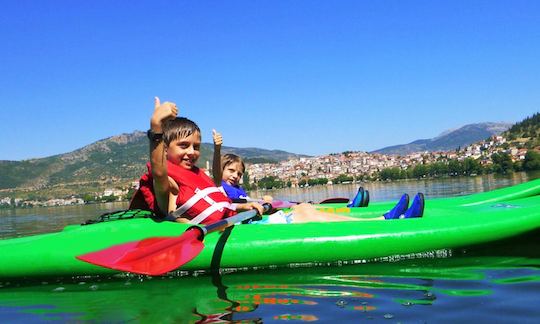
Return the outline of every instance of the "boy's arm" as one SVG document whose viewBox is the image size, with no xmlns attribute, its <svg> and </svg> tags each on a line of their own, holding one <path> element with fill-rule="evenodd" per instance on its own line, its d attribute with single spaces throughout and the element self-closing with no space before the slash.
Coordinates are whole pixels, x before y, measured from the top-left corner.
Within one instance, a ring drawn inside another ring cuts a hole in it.
<svg viewBox="0 0 540 324">
<path fill-rule="evenodd" d="M 214 147 L 213 162 L 212 169 L 214 184 L 215 182 L 216 186 L 221 186 L 222 177 L 221 154 L 221 147 L 223 142 L 222 135 L 214 130 L 213 131 L 213 137 Z"/>
<path fill-rule="evenodd" d="M 156 198 L 157 207 L 163 214 L 167 214 L 169 211 L 168 205 L 169 201 L 169 194 L 171 190 L 168 178 L 167 167 L 167 160 L 165 152 L 165 145 L 162 139 L 160 140 L 150 141 L 150 159 L 153 179 L 154 191 Z M 170 119 L 176 118 L 178 112 L 176 104 L 168 102 L 161 104 L 159 98 L 155 96 L 155 108 L 150 123 L 150 128 L 153 133 L 158 134 L 162 134 L 163 132 L 162 123 Z"/>
</svg>

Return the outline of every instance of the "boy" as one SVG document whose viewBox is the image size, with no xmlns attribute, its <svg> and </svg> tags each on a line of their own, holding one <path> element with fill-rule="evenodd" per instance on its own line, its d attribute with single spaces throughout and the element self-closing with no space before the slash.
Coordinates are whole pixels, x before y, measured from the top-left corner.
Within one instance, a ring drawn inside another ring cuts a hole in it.
<svg viewBox="0 0 540 324">
<path fill-rule="evenodd" d="M 195 165 L 200 155 L 201 135 L 199 127 L 192 121 L 186 118 L 176 117 L 178 112 L 176 104 L 169 102 L 161 103 L 156 96 L 154 112 L 152 116 L 148 136 L 150 140 L 150 161 L 149 172 L 141 178 L 139 190 L 132 201 L 130 208 L 138 208 L 149 209 L 161 216 L 167 217 L 172 212 L 179 209 L 182 216 L 174 219 L 179 222 L 201 223 L 208 224 L 236 214 L 236 210 L 242 211 L 256 209 L 262 214 L 263 208 L 260 204 L 252 202 L 237 204 L 232 204 L 231 200 L 221 193 L 210 178 L 200 169 Z"/>
<path fill-rule="evenodd" d="M 241 211 L 255 209 L 262 215 L 264 207 L 256 202 L 233 204 L 230 200 L 196 164 L 200 156 L 201 134 L 199 127 L 191 120 L 181 117 L 176 117 L 178 112 L 176 104 L 169 102 L 161 103 L 156 96 L 154 112 L 151 119 L 151 127 L 147 134 L 150 140 L 150 164 L 148 173 L 141 177 L 139 189 L 134 196 L 130 205 L 130 209 L 136 208 L 149 209 L 171 221 L 171 211 L 180 216 L 173 220 L 182 222 L 210 224 L 219 220 L 236 214 L 237 210 Z M 401 216 L 407 207 L 408 197 L 405 205 L 402 199 L 391 212 L 377 218 L 363 219 L 319 211 L 309 204 L 301 204 L 294 207 L 291 213 L 287 214 L 281 213 L 271 214 L 271 223 L 348 221 L 393 219 Z M 423 195 L 417 204 L 413 203 L 414 213 L 405 214 L 405 217 L 421 217 L 423 210 Z"/>
</svg>

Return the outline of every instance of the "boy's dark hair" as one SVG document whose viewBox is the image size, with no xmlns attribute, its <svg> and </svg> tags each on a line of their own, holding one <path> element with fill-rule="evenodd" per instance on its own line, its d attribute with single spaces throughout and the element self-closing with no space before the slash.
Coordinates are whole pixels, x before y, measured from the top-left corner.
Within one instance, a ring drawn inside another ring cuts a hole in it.
<svg viewBox="0 0 540 324">
<path fill-rule="evenodd" d="M 196 123 L 187 118 L 183 117 L 177 117 L 177 118 L 170 120 L 165 121 L 162 126 L 163 130 L 163 139 L 165 144 L 168 145 L 174 140 L 185 138 L 197 132 L 201 134 L 200 129 Z"/>
<path fill-rule="evenodd" d="M 245 165 L 243 160 L 240 156 L 233 154 L 223 154 L 221 158 L 221 165 L 223 171 L 228 165 L 229 165 L 236 162 L 240 163 L 242 167 L 242 172 L 245 172 Z"/>
</svg>

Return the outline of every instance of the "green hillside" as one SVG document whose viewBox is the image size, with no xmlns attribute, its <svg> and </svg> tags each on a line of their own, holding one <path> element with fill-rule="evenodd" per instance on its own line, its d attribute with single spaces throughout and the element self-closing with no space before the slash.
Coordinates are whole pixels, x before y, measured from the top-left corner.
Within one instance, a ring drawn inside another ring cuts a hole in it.
<svg viewBox="0 0 540 324">
<path fill-rule="evenodd" d="M 514 145 L 518 147 L 532 148 L 536 148 L 540 147 L 540 113 L 535 113 L 535 114 L 512 126 L 510 129 L 503 133 L 503 136 L 505 136 L 511 145 Z"/>
<path fill-rule="evenodd" d="M 144 132 L 136 132 L 107 138 L 69 153 L 44 158 L 19 161 L 0 161 L 0 168 L 2 176 L 0 180 L 0 197 L 11 196 L 15 193 L 17 197 L 56 198 L 61 198 L 73 195 L 81 196 L 87 193 L 99 192 L 105 188 L 129 186 L 131 182 L 136 181 L 145 170 L 148 159 L 148 141 Z M 255 148 L 245 148 L 223 147 L 221 153 L 234 153 L 242 156 L 248 161 L 261 161 L 274 162 L 284 160 L 299 155 L 277 150 L 267 150 Z M 199 166 L 206 167 L 208 161 L 212 166 L 213 145 L 209 143 L 202 143 Z"/>
</svg>

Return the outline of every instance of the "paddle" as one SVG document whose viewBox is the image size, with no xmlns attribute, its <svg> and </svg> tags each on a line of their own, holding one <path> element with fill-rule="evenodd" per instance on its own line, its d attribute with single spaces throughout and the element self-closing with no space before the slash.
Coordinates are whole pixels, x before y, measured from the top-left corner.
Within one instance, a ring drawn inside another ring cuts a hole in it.
<svg viewBox="0 0 540 324">
<path fill-rule="evenodd" d="M 350 200 L 347 198 L 342 198 L 336 197 L 338 198 L 328 198 L 319 202 L 318 204 L 322 204 L 339 203 L 348 203 Z"/>
<path fill-rule="evenodd" d="M 300 202 L 295 202 L 273 199 L 271 204 L 273 208 L 278 209 L 290 208 L 296 205 L 300 204 Z M 348 203 L 349 202 L 349 198 L 328 198 L 316 204 L 344 203 Z M 264 201 L 260 199 L 254 199 L 248 198 L 250 199 L 235 199 L 232 201 L 236 203 L 255 202 L 264 203 Z"/>
<path fill-rule="evenodd" d="M 200 253 L 204 247 L 202 241 L 206 234 L 222 229 L 251 218 L 257 215 L 256 209 L 239 213 L 236 215 L 205 226 L 193 226 L 187 229 L 182 235 L 173 237 L 154 237 L 113 246 L 106 249 L 77 256 L 77 259 L 96 265 L 117 270 L 148 275 L 161 275 L 178 268 L 190 261 Z M 263 204 L 265 213 L 273 207 L 269 204 Z"/>
<path fill-rule="evenodd" d="M 296 202 L 284 201 L 281 200 L 273 199 L 271 203 L 271 204 L 273 208 L 278 209 L 290 208 L 300 203 Z M 241 203 L 252 202 L 265 203 L 265 201 L 261 199 L 243 198 L 239 198 L 241 199 L 233 199 L 234 204 L 235 203 Z"/>
</svg>

